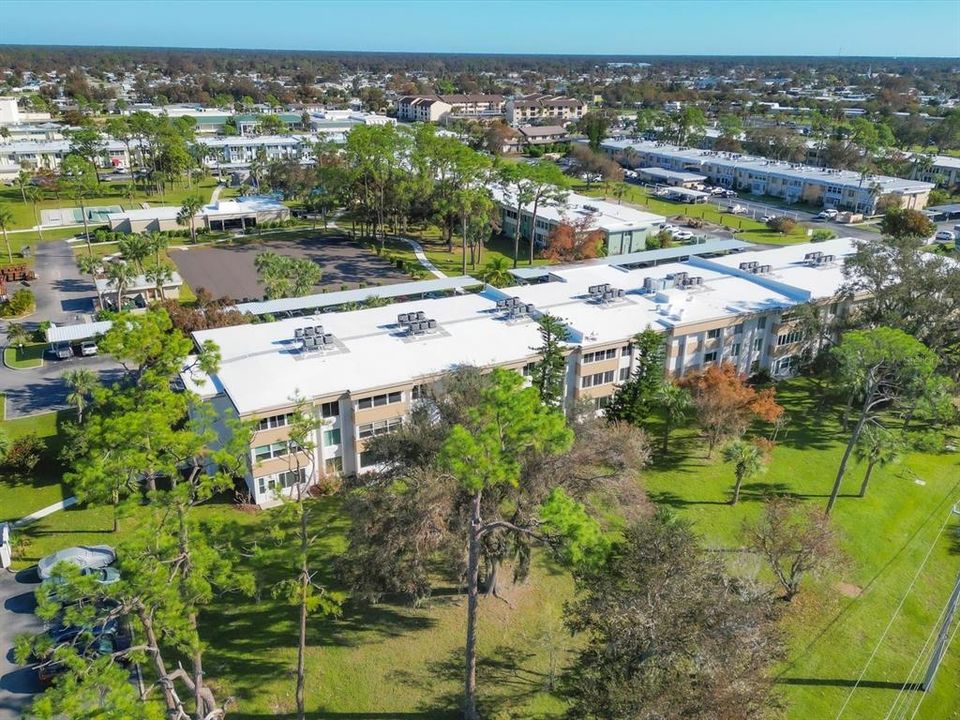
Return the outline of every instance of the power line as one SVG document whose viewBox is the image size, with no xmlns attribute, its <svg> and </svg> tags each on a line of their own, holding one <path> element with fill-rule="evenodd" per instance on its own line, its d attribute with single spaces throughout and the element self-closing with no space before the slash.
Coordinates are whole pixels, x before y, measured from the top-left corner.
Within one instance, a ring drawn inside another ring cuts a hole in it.
<svg viewBox="0 0 960 720">
<path fill-rule="evenodd" d="M 870 665 L 877 654 L 882 644 L 893 625 L 906 600 L 920 576 L 927 562 L 932 554 L 952 515 L 952 511 L 947 515 L 910 583 L 865 664 L 855 683 L 851 688 L 839 710 L 834 720 L 839 720 L 863 679 Z"/>
<path fill-rule="evenodd" d="M 910 718 L 912 720 L 917 716 L 924 700 L 925 700 L 928 695 L 927 693 L 923 693 L 920 697 L 919 701 Z M 946 644 L 944 651 L 950 645 L 960 629 L 960 622 L 958 622 Z"/>
</svg>

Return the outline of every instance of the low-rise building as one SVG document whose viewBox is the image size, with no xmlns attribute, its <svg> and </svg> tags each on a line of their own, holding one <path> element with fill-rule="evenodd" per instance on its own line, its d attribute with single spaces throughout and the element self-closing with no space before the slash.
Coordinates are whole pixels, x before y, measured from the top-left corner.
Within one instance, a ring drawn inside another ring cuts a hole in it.
<svg viewBox="0 0 960 720">
<path fill-rule="evenodd" d="M 539 248 L 545 247 L 553 230 L 561 224 L 577 225 L 585 221 L 585 230 L 597 230 L 602 231 L 605 255 L 617 255 L 645 250 L 647 237 L 656 234 L 658 225 L 666 221 L 664 216 L 571 192 L 566 194 L 563 201 L 543 200 L 538 205 L 533 237 L 535 246 Z M 500 207 L 502 234 L 513 239 L 517 226 L 517 211 L 515 198 L 508 192 L 496 186 L 491 190 Z M 521 236 L 529 240 L 533 221 L 533 203 L 528 203 L 521 208 Z"/>
<path fill-rule="evenodd" d="M 239 199 L 222 200 L 203 206 L 194 218 L 195 227 L 218 231 L 237 229 L 245 230 L 267 221 L 287 220 L 290 216 L 289 207 L 271 197 L 244 197 Z M 159 206 L 107 214 L 106 219 L 112 232 L 141 233 L 155 231 L 187 230 L 190 223 L 179 224 L 178 219 L 181 209 L 177 206 Z"/>
<path fill-rule="evenodd" d="M 561 126 L 556 125 L 546 126 L 526 125 L 518 128 L 522 140 L 522 144 L 526 146 L 547 145 L 557 143 L 569 142 L 570 136 L 568 132 Z"/>
<path fill-rule="evenodd" d="M 698 173 L 713 183 L 757 195 L 767 195 L 794 202 L 874 215 L 881 200 L 909 209 L 924 209 L 934 184 L 927 182 L 784 162 L 736 153 L 686 148 L 657 142 L 609 139 L 600 143 L 603 150 L 631 168 L 659 167 L 674 171 Z"/>
<path fill-rule="evenodd" d="M 960 186 L 960 157 L 938 155 L 930 158 L 930 164 L 914 163 L 911 172 L 911 178 L 925 182 L 933 183 L 946 188 L 954 188 Z"/>
<path fill-rule="evenodd" d="M 220 349 L 221 363 L 212 377 L 185 372 L 182 379 L 223 417 L 254 421 L 256 429 L 250 445 L 246 482 L 252 502 L 270 504 L 310 476 L 362 473 L 377 466 L 366 445 L 372 437 L 400 428 L 416 404 L 427 401 L 426 388 L 457 367 L 506 368 L 525 374 L 538 358 L 534 349 L 541 344 L 536 318 L 547 312 L 561 319 L 567 329 L 564 403 L 568 409 L 602 408 L 636 365 L 631 342 L 636 334 L 650 327 L 663 335 L 667 350 L 665 373 L 674 376 L 728 360 L 745 374 L 767 369 L 778 377 L 792 373 L 803 344 L 790 319 L 793 307 L 810 302 L 821 304 L 828 319 L 843 316 L 852 301 L 838 296 L 844 283 L 843 260 L 856 249 L 850 238 L 710 258 L 690 253 L 686 262 L 669 262 L 675 248 L 627 256 L 622 266 L 613 258 L 572 266 L 523 268 L 531 282 L 503 290 L 488 286 L 480 293 L 417 300 L 368 309 L 330 313 L 194 332 L 197 345 L 210 341 Z M 288 443 L 291 415 L 299 400 L 319 424 L 308 453 L 299 455 Z"/>
<path fill-rule="evenodd" d="M 449 118 L 466 118 L 483 119 L 500 117 L 504 114 L 505 98 L 500 95 L 468 94 L 442 94 L 440 95 L 412 95 L 400 97 L 397 101 L 397 118 L 403 121 L 437 122 Z"/>
<path fill-rule="evenodd" d="M 560 96 L 543 94 L 534 94 L 508 99 L 505 104 L 505 111 L 508 124 L 515 127 L 523 125 L 548 123 L 553 124 L 564 124 L 578 121 L 585 113 L 587 108 L 586 103 L 578 99 Z"/>
<path fill-rule="evenodd" d="M 178 298 L 183 281 L 179 274 L 171 271 L 171 276 L 159 284 L 143 275 L 136 275 L 125 285 L 120 293 L 120 308 L 117 307 L 118 295 L 118 286 L 114 280 L 107 278 L 97 278 L 95 282 L 97 294 L 97 309 L 112 310 L 125 309 L 129 307 L 138 308 L 145 308 L 151 301 Z"/>
<path fill-rule="evenodd" d="M 58 140 L 25 140 L 0 144 L 0 177 L 6 178 L 11 173 L 15 176 L 22 168 L 35 169 L 58 170 L 63 160 L 71 152 L 72 142 L 66 138 Z M 125 145 L 119 141 L 103 138 L 102 149 L 97 159 L 97 165 L 102 168 L 119 167 L 130 167 L 130 158 Z"/>
<path fill-rule="evenodd" d="M 691 188 L 706 181 L 706 176 L 696 173 L 670 170 L 654 167 L 646 167 L 642 168 L 637 168 L 636 171 L 641 179 L 647 182 L 683 188 Z"/>
</svg>

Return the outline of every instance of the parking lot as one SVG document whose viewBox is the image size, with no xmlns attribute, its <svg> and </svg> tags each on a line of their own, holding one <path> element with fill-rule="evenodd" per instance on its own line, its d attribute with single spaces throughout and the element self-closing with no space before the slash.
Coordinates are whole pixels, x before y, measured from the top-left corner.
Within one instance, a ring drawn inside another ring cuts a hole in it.
<svg viewBox="0 0 960 720">
<path fill-rule="evenodd" d="M 258 280 L 254 264 L 257 254 L 267 251 L 290 257 L 307 258 L 319 264 L 323 273 L 317 290 L 336 290 L 374 284 L 380 285 L 408 281 L 409 277 L 362 246 L 341 235 L 326 235 L 317 238 L 279 239 L 171 251 L 170 256 L 176 264 L 179 273 L 194 291 L 202 287 L 217 297 L 229 297 L 237 300 L 262 298 L 264 291 Z"/>
</svg>

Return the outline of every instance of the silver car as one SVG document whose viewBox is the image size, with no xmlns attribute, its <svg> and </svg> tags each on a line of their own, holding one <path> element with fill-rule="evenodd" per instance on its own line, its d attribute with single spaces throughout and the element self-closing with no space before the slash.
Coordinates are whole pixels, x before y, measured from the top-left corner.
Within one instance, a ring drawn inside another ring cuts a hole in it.
<svg viewBox="0 0 960 720">
<path fill-rule="evenodd" d="M 67 562 L 75 564 L 83 571 L 87 571 L 107 567 L 117 559 L 114 549 L 107 545 L 95 545 L 93 546 L 80 546 L 63 549 L 41 559 L 38 564 L 38 573 L 41 580 L 50 579 L 53 568 L 60 562 Z"/>
</svg>

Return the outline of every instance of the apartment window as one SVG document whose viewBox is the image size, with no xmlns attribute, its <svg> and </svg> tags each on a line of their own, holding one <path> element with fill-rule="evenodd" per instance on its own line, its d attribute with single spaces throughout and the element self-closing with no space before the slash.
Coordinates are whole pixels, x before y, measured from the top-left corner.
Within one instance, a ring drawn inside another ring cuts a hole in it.
<svg viewBox="0 0 960 720">
<path fill-rule="evenodd" d="M 372 451 L 364 451 L 359 454 L 359 463 L 361 468 L 370 467 L 377 464 L 376 457 Z"/>
<path fill-rule="evenodd" d="M 583 354 L 582 364 L 587 364 L 616 358 L 618 353 L 618 349 L 613 348 L 613 349 L 604 350 L 593 352 Z"/>
<path fill-rule="evenodd" d="M 732 344 L 730 353 L 732 357 L 739 357 L 741 350 L 741 343 L 737 342 Z"/>
<path fill-rule="evenodd" d="M 333 474 L 342 473 L 343 465 L 342 457 L 335 457 L 326 459 L 324 463 L 325 472 L 328 474 Z"/>
<path fill-rule="evenodd" d="M 323 443 L 326 448 L 333 445 L 339 445 L 341 442 L 341 430 L 338 428 L 334 429 L 325 430 L 323 434 Z"/>
<path fill-rule="evenodd" d="M 321 406 L 321 414 L 323 418 L 336 417 L 340 416 L 340 410 L 339 401 L 333 401 L 331 402 L 324 402 Z"/>
<path fill-rule="evenodd" d="M 596 373 L 592 375 L 588 375 L 581 378 L 581 387 L 586 388 L 612 383 L 615 377 L 614 370 L 601 373 Z"/>
<path fill-rule="evenodd" d="M 734 326 L 733 327 L 733 331 L 735 335 L 743 334 L 744 330 L 744 326 L 743 323 L 740 323 Z"/>
<path fill-rule="evenodd" d="M 255 447 L 253 452 L 255 461 L 258 462 L 274 458 L 282 457 L 290 454 L 292 450 L 291 442 L 287 441 L 283 441 Z"/>
<path fill-rule="evenodd" d="M 418 401 L 427 398 L 427 389 L 425 385 L 417 384 L 419 385 L 414 385 L 411 391 L 411 399 L 414 401 Z"/>
<path fill-rule="evenodd" d="M 358 426 L 358 437 L 362 439 L 372 437 L 389 433 L 394 431 L 402 425 L 402 418 L 397 417 L 366 424 Z"/>
<path fill-rule="evenodd" d="M 621 349 L 621 356 L 630 356 L 632 352 L 632 346 L 628 344 L 628 345 L 623 346 Z"/>
<path fill-rule="evenodd" d="M 257 424 L 257 430 L 260 431 L 287 426 L 292 420 L 292 414 L 283 414 L 266 417 L 259 420 Z"/>
<path fill-rule="evenodd" d="M 299 469 L 279 473 L 275 475 L 264 476 L 257 479 L 259 494 L 263 495 L 271 491 L 292 487 L 295 485 L 306 481 L 306 469 Z"/>
<path fill-rule="evenodd" d="M 630 373 L 630 368 L 621 368 L 619 371 L 619 382 L 623 382 L 629 379 Z"/>
<path fill-rule="evenodd" d="M 707 339 L 718 339 L 721 335 L 722 330 L 718 328 L 716 329 L 712 329 L 707 331 Z"/>
<path fill-rule="evenodd" d="M 763 338 L 758 338 L 754 340 L 753 347 L 754 351 L 761 351 L 763 347 Z"/>
<path fill-rule="evenodd" d="M 717 351 L 711 351 L 704 354 L 704 363 L 716 361 L 718 355 Z"/>
<path fill-rule="evenodd" d="M 767 316 L 762 316 L 757 319 L 757 329 L 765 329 L 767 324 Z"/>
<path fill-rule="evenodd" d="M 796 356 L 787 356 L 778 360 L 776 366 L 776 373 L 786 373 L 794 370 L 796 366 Z"/>
<path fill-rule="evenodd" d="M 360 399 L 356 402 L 358 410 L 368 409 L 374 407 L 379 407 L 402 402 L 402 392 L 396 391 Z"/>
<path fill-rule="evenodd" d="M 595 410 L 599 410 L 606 409 L 610 404 L 612 400 L 612 396 L 602 396 L 594 399 L 594 406 Z"/>
<path fill-rule="evenodd" d="M 521 375 L 525 377 L 530 377 L 535 371 L 537 364 L 536 362 L 531 362 L 524 365 L 521 370 Z"/>
<path fill-rule="evenodd" d="M 832 315 L 837 315 L 838 311 L 838 304 L 836 303 L 832 303 L 829 307 L 829 313 Z"/>
<path fill-rule="evenodd" d="M 787 345 L 794 344 L 801 341 L 802 337 L 802 332 L 795 330 L 787 333 L 778 335 L 776 344 L 778 348 Z"/>
</svg>

